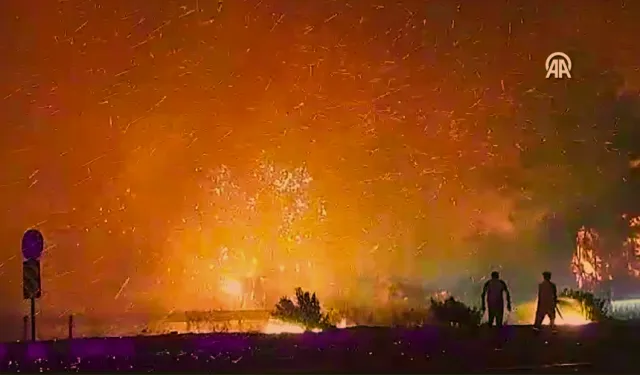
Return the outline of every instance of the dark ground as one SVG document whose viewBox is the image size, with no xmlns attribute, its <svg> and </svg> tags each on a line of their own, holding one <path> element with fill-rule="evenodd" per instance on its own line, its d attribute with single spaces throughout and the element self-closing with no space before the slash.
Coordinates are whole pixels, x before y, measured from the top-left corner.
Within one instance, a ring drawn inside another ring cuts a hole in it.
<svg viewBox="0 0 640 375">
<path fill-rule="evenodd" d="M 556 334 L 546 331 L 536 335 L 528 326 L 510 326 L 504 328 L 499 337 L 483 329 L 474 332 L 458 329 L 430 327 L 415 330 L 361 327 L 314 334 L 292 335 L 228 334 L 151 336 L 146 337 L 102 338 L 41 342 L 33 344 L 21 343 L 0 344 L 0 372 L 95 372 L 99 371 L 138 372 L 172 371 L 181 373 L 199 371 L 233 373 L 253 372 L 286 373 L 314 372 L 331 373 L 416 373 L 420 372 L 563 373 L 577 372 L 640 373 L 640 324 L 595 324 L 580 327 L 562 327 Z"/>
</svg>

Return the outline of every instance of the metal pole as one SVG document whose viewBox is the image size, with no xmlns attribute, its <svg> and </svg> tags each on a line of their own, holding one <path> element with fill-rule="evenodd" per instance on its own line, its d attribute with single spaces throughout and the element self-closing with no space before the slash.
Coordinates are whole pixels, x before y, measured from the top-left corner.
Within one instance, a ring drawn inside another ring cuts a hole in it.
<svg viewBox="0 0 640 375">
<path fill-rule="evenodd" d="M 36 340 L 36 327 L 35 306 L 35 298 L 31 298 L 30 301 L 31 305 L 30 308 L 31 328 L 31 340 L 35 342 Z"/>
<path fill-rule="evenodd" d="M 69 315 L 68 324 L 68 338 L 71 339 L 73 338 L 73 315 Z"/>
<path fill-rule="evenodd" d="M 23 318 L 23 341 L 27 341 L 28 337 L 28 331 L 29 317 L 26 315 L 24 315 Z"/>
</svg>

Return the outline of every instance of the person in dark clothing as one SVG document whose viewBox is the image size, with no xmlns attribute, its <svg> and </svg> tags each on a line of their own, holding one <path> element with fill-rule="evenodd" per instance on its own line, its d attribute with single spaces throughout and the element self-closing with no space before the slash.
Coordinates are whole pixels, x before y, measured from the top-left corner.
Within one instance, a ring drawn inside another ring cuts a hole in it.
<svg viewBox="0 0 640 375">
<path fill-rule="evenodd" d="M 487 281 L 484 285 L 482 293 L 482 311 L 486 311 L 486 307 L 488 304 L 488 325 L 493 326 L 494 322 L 497 327 L 501 327 L 503 325 L 504 315 L 504 299 L 506 294 L 507 307 L 508 311 L 511 311 L 511 300 L 509 291 L 506 283 L 502 280 L 501 280 L 498 271 L 491 272 L 491 279 Z"/>
<path fill-rule="evenodd" d="M 543 274 L 543 280 L 538 287 L 538 297 L 537 308 L 535 316 L 534 327 L 536 329 L 540 329 L 543 321 L 546 316 L 549 316 L 550 326 L 555 329 L 555 322 L 558 298 L 557 295 L 557 287 L 551 280 L 551 272 L 545 271 Z"/>
</svg>

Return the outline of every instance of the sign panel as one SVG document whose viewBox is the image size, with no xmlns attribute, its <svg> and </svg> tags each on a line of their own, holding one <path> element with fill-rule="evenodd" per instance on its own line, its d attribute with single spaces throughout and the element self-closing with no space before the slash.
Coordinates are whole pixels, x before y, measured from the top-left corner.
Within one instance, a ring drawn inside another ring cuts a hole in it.
<svg viewBox="0 0 640 375">
<path fill-rule="evenodd" d="M 23 262 L 23 295 L 24 299 L 36 299 L 41 297 L 41 277 L 40 262 L 36 259 L 29 259 Z"/>
<path fill-rule="evenodd" d="M 41 257 L 44 247 L 44 241 L 43 236 L 39 230 L 33 229 L 28 229 L 24 234 L 22 240 L 22 253 L 25 260 L 30 259 L 38 259 Z"/>
</svg>

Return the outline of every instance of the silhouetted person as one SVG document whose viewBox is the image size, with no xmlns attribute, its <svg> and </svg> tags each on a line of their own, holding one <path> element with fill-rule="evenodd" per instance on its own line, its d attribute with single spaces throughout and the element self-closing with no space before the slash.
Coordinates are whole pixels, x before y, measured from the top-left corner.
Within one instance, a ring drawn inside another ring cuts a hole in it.
<svg viewBox="0 0 640 375">
<path fill-rule="evenodd" d="M 549 316 L 550 325 L 553 329 L 555 326 L 555 322 L 558 298 L 557 295 L 557 287 L 551 280 L 551 272 L 546 271 L 542 273 L 543 277 L 543 281 L 539 284 L 538 291 L 538 299 L 534 325 L 534 329 L 540 329 L 545 316 Z"/>
<path fill-rule="evenodd" d="M 491 272 L 491 279 L 484 284 L 482 295 L 482 311 L 486 311 L 486 307 L 488 304 L 488 326 L 493 326 L 494 322 L 497 327 L 501 327 L 503 325 L 504 315 L 504 299 L 506 294 L 507 307 L 508 311 L 511 311 L 511 300 L 509 291 L 506 283 L 500 279 L 499 273 L 496 271 Z"/>
</svg>

